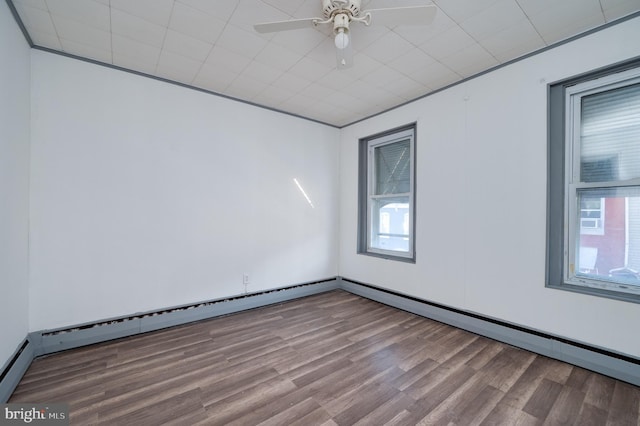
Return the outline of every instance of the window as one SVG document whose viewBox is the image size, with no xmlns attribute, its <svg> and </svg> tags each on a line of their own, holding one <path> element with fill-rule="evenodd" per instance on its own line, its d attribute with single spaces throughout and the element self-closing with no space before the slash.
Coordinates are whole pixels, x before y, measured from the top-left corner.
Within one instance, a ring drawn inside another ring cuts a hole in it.
<svg viewBox="0 0 640 426">
<path fill-rule="evenodd" d="M 414 219 L 415 133 L 415 124 L 382 134 L 376 135 L 360 140 L 359 222 L 358 253 L 415 262 L 414 237 L 415 223 Z"/>
<path fill-rule="evenodd" d="M 547 272 L 547 286 L 592 294 L 640 303 L 640 69 L 637 63 L 624 65 L 551 86 L 549 100 L 549 188 Z"/>
<path fill-rule="evenodd" d="M 605 199 L 598 197 L 586 197 L 581 200 L 580 209 L 580 234 L 604 235 L 604 205 Z"/>
</svg>

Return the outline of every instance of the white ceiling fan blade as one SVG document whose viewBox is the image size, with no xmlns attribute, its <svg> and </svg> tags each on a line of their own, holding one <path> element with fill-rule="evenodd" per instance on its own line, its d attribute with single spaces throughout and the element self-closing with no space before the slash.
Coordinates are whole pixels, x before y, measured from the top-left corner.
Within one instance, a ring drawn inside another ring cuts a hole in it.
<svg viewBox="0 0 640 426">
<path fill-rule="evenodd" d="M 267 33 L 300 29 L 309 28 L 314 27 L 317 22 L 321 22 L 323 20 L 319 18 L 306 18 L 302 19 L 298 19 L 285 21 L 280 21 L 256 24 L 254 25 L 254 29 L 260 33 Z"/>
<path fill-rule="evenodd" d="M 377 25 L 395 26 L 398 25 L 427 25 L 433 22 L 437 11 L 437 7 L 433 5 L 425 5 L 423 6 L 415 6 L 392 8 L 373 9 L 365 11 L 371 14 L 371 25 Z"/>
<path fill-rule="evenodd" d="M 341 70 L 349 68 L 353 66 L 353 52 L 352 43 L 349 43 L 346 47 L 342 49 L 336 48 L 337 66 L 337 70 Z"/>
</svg>

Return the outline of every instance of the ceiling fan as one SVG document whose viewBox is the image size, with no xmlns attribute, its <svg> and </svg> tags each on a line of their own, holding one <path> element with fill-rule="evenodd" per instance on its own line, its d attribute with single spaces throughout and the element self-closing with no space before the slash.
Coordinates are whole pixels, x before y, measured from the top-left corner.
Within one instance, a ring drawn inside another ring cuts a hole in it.
<svg viewBox="0 0 640 426">
<path fill-rule="evenodd" d="M 260 33 L 267 33 L 317 27 L 317 26 L 332 24 L 337 56 L 337 69 L 349 68 L 353 63 L 353 53 L 349 27 L 352 22 L 362 23 L 366 26 L 377 24 L 392 26 L 399 25 L 429 25 L 433 20 L 437 10 L 436 6 L 430 5 L 384 8 L 361 11 L 361 0 L 322 0 L 323 19 L 316 17 L 255 24 L 254 29 Z"/>
</svg>

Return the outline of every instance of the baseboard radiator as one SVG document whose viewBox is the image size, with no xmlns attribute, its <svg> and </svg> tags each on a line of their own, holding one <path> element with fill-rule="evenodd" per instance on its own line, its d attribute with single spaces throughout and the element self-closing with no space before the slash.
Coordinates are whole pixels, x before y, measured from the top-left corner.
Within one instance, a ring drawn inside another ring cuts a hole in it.
<svg viewBox="0 0 640 426">
<path fill-rule="evenodd" d="M 420 299 L 342 277 L 335 277 L 282 288 L 154 311 L 53 330 L 47 330 L 30 333 L 0 373 L 0 404 L 7 401 L 34 358 L 60 351 L 194 322 L 270 305 L 332 290 L 339 289 L 480 335 L 594 371 L 635 385 L 640 387 L 640 359 L 555 336 Z"/>
<path fill-rule="evenodd" d="M 34 358 L 56 352 L 171 327 L 257 308 L 333 290 L 338 289 L 338 279 L 333 277 L 326 279 L 265 291 L 240 295 L 188 305 L 179 306 L 122 317 L 113 318 L 59 329 L 31 332 L 18 350 L 5 366 L 0 374 L 0 404 L 7 401 Z"/>
<path fill-rule="evenodd" d="M 340 288 L 351 293 L 465 330 L 517 347 L 571 364 L 636 385 L 640 387 L 640 359 L 601 348 L 541 332 L 516 325 L 423 300 L 345 278 L 340 278 Z"/>
<path fill-rule="evenodd" d="M 8 399 L 35 357 L 34 346 L 28 339 L 25 339 L 20 347 L 16 351 L 0 372 L 0 403 L 5 403 Z"/>
</svg>

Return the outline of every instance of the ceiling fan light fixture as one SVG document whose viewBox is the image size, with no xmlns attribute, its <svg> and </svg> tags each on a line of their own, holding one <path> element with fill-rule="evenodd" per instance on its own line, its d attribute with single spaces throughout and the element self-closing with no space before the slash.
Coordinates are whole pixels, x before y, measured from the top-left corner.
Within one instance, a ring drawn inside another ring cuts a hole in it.
<svg viewBox="0 0 640 426">
<path fill-rule="evenodd" d="M 343 28 L 340 28 L 336 34 L 334 39 L 335 45 L 338 49 L 345 49 L 349 44 L 349 37 L 347 32 L 345 32 Z"/>
<path fill-rule="evenodd" d="M 349 34 L 348 36 L 350 17 L 345 13 L 337 13 L 333 18 L 334 29 L 335 37 L 334 41 L 335 45 L 338 49 L 345 49 L 349 44 Z"/>
</svg>

